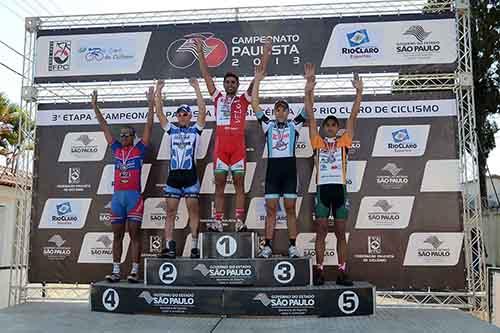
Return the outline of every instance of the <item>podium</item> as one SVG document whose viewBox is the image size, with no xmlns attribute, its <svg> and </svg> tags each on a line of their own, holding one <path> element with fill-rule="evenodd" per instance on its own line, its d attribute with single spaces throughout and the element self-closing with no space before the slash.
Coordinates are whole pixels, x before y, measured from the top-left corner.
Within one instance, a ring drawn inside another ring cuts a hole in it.
<svg viewBox="0 0 500 333">
<path fill-rule="evenodd" d="M 308 257 L 301 258 L 273 257 L 268 259 L 256 258 L 257 243 L 255 233 L 205 233 L 201 235 L 201 259 L 182 258 L 170 259 L 145 258 L 144 283 L 140 284 L 98 282 L 92 285 L 90 297 L 92 311 L 138 314 L 172 314 L 246 316 L 283 316 L 312 315 L 324 317 L 370 315 L 375 312 L 375 287 L 365 282 L 355 282 L 351 288 L 330 283 L 320 286 L 312 286 L 312 260 Z"/>
</svg>

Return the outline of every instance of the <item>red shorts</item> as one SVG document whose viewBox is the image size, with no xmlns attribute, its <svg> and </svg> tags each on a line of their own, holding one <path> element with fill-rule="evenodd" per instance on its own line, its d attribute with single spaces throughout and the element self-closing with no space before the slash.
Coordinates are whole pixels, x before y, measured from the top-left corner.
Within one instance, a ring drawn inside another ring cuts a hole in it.
<svg viewBox="0 0 500 333">
<path fill-rule="evenodd" d="M 234 136 L 217 136 L 215 141 L 214 158 L 214 172 L 227 172 L 229 171 L 238 173 L 242 173 L 245 171 L 246 153 L 246 146 L 244 137 Z"/>
</svg>

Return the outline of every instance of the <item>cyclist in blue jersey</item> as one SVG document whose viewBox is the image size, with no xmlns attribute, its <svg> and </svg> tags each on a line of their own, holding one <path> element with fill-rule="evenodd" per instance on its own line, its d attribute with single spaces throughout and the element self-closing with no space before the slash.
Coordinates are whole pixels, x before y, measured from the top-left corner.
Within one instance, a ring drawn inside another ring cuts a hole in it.
<svg viewBox="0 0 500 333">
<path fill-rule="evenodd" d="M 296 247 L 297 225 L 296 220 L 297 174 L 295 150 L 300 129 L 306 121 L 306 114 L 303 110 L 292 120 L 288 119 L 290 109 L 288 103 L 284 100 L 279 100 L 275 103 L 273 112 L 275 117 L 274 121 L 267 117 L 260 107 L 259 102 L 259 86 L 265 75 L 265 67 L 261 64 L 255 69 L 255 80 L 252 92 L 252 107 L 265 134 L 268 154 L 268 162 L 266 174 L 265 189 L 266 216 L 265 237 L 265 245 L 258 257 L 269 258 L 272 254 L 272 242 L 280 197 L 284 197 L 284 206 L 287 218 L 289 241 L 288 255 L 292 258 L 299 257 L 299 252 Z"/>
<path fill-rule="evenodd" d="M 196 152 L 199 145 L 201 134 L 205 125 L 206 107 L 197 79 L 193 78 L 189 81 L 196 94 L 198 110 L 198 115 L 196 124 L 191 124 L 192 110 L 188 105 L 180 105 L 176 111 L 177 123 L 170 123 L 163 112 L 162 90 L 164 86 L 164 81 L 160 79 L 157 83 L 155 98 L 156 113 L 160 121 L 161 126 L 170 137 L 170 164 L 167 184 L 164 190 L 166 201 L 166 212 L 167 216 L 164 233 L 165 237 L 165 247 L 160 254 L 161 258 L 176 258 L 176 245 L 173 235 L 174 225 L 180 199 L 185 197 L 188 213 L 192 239 L 191 258 L 199 258 L 198 239 L 199 219 L 199 198 L 200 185 L 197 174 L 196 163 Z"/>
</svg>

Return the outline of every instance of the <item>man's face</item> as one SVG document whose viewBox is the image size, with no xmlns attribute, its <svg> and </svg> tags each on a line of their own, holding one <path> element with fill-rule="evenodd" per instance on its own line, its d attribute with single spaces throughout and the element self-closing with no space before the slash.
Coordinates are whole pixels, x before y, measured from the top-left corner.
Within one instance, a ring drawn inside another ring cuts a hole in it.
<svg viewBox="0 0 500 333">
<path fill-rule="evenodd" d="M 238 80 L 235 77 L 229 76 L 224 80 L 223 86 L 224 84 L 224 88 L 227 94 L 231 95 L 235 95 L 236 94 L 238 90 L 239 84 Z"/>
<path fill-rule="evenodd" d="M 282 105 L 283 104 L 277 104 L 279 105 L 275 106 L 274 111 L 275 117 L 278 122 L 285 122 L 288 118 L 289 110 Z"/>
<path fill-rule="evenodd" d="M 192 116 L 192 114 L 187 112 L 181 111 L 179 113 L 178 111 L 176 115 L 179 125 L 183 127 L 188 126 L 191 120 Z"/>
<path fill-rule="evenodd" d="M 120 131 L 120 140 L 122 145 L 125 146 L 130 146 L 132 145 L 134 140 L 134 136 L 133 131 L 129 128 L 122 128 Z"/>
<path fill-rule="evenodd" d="M 339 128 L 339 127 L 338 123 L 334 120 L 329 120 L 323 125 L 323 129 L 325 132 L 327 137 L 335 137 Z"/>
</svg>

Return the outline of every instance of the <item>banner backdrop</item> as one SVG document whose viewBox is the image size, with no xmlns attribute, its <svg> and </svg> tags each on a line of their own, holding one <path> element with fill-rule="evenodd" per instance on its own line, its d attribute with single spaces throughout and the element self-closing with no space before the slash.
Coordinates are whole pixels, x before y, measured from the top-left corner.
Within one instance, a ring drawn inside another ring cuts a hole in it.
<svg viewBox="0 0 500 333">
<path fill-rule="evenodd" d="M 129 80 L 164 78 L 169 79 L 190 77 L 200 75 L 193 38 L 201 38 L 205 44 L 205 55 L 212 74 L 221 77 L 229 70 L 243 76 L 253 76 L 255 66 L 261 60 L 262 44 L 267 36 L 273 39 L 272 56 L 268 69 L 269 75 L 303 75 L 303 63 L 310 62 L 315 63 L 319 74 L 348 73 L 355 71 L 373 72 L 438 71 L 452 72 L 456 66 L 457 53 L 456 40 L 456 27 L 454 17 L 445 15 L 419 15 L 330 18 L 322 18 L 237 22 L 227 22 L 147 26 L 54 30 L 39 30 L 36 46 L 35 82 Z"/>
<path fill-rule="evenodd" d="M 348 162 L 348 205 L 350 212 L 348 223 L 349 268 L 354 279 L 371 281 L 381 289 L 393 288 L 402 289 L 423 288 L 460 290 L 465 288 L 462 223 L 456 134 L 457 130 L 455 98 L 450 95 L 419 95 L 367 96 L 363 104 Z M 112 236 L 110 222 L 110 203 L 113 185 L 111 152 L 88 104 L 39 105 L 36 150 L 29 280 L 33 282 L 86 282 L 101 280 L 110 270 Z M 163 243 L 162 232 L 165 220 L 165 202 L 161 195 L 168 173 L 167 137 L 156 121 L 154 125 L 152 144 L 143 166 L 142 189 L 145 200 L 143 250 L 145 256 L 158 254 Z M 266 164 L 265 139 L 251 109 L 247 116 L 247 173 L 245 178 L 247 226 L 262 235 L 265 221 L 264 186 Z M 297 162 L 299 173 L 299 197 L 297 204 L 299 231 L 297 245 L 304 254 L 314 256 L 313 202 L 315 187 L 312 155 L 307 126 L 301 130 L 297 146 Z M 214 208 L 214 182 L 212 156 L 214 135 L 213 106 L 208 106 L 209 115 L 199 151 L 198 173 L 201 181 L 201 211 L 202 222 L 212 219 Z M 143 103 L 128 102 L 103 104 L 103 112 L 117 134 L 121 124 L 132 124 L 141 135 L 148 110 Z M 319 99 L 315 106 L 316 118 L 321 119 L 330 114 L 338 116 L 343 124 L 350 112 L 353 97 L 338 97 L 335 102 Z M 187 256 L 191 245 L 186 204 L 182 201 L 175 224 L 175 238 Z M 286 221 L 283 207 L 279 209 L 275 246 L 276 253 L 287 253 Z M 337 263 L 336 239 L 332 229 L 327 238 L 326 261 L 328 278 L 333 278 Z M 226 216 L 231 219 L 234 213 L 234 188 L 230 179 L 226 189 Z M 130 240 L 127 236 L 122 260 L 128 271 L 130 256 L 127 251 Z M 299 99 L 290 99 L 293 117 L 303 107 Z M 175 106 L 168 105 L 166 110 L 171 121 Z M 194 100 L 178 102 L 194 104 Z M 266 107 L 273 101 L 264 100 Z M 234 230 L 232 224 L 225 230 Z"/>
</svg>

